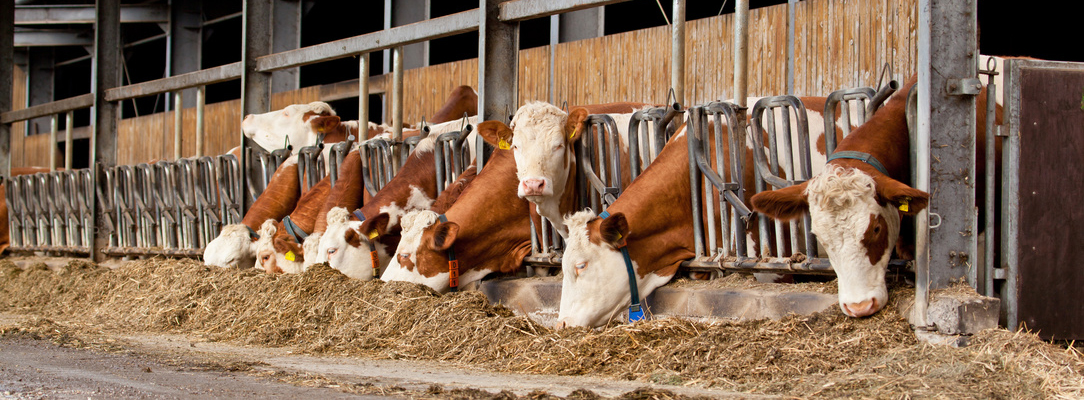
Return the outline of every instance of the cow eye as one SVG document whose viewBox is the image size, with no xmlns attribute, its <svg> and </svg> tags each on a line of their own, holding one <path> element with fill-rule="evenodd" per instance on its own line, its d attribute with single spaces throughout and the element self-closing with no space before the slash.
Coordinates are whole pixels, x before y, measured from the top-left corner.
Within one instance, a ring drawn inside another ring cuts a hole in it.
<svg viewBox="0 0 1084 400">
<path fill-rule="evenodd" d="M 583 262 L 582 262 L 575 265 L 576 273 L 578 275 L 583 271 L 584 271 L 587 265 L 587 261 Z"/>
<path fill-rule="evenodd" d="M 563 149 L 564 145 L 563 143 L 561 144 L 557 144 L 559 145 L 554 146 L 554 150 L 559 150 Z"/>
<path fill-rule="evenodd" d="M 261 261 L 264 262 L 268 261 L 270 259 L 270 255 L 264 255 L 261 257 Z"/>
<path fill-rule="evenodd" d="M 404 259 L 409 259 L 409 253 L 400 253 L 398 256 L 399 258 Z"/>
<path fill-rule="evenodd" d="M 876 234 L 879 234 L 881 229 L 880 230 L 880 226 L 875 226 L 873 231 L 875 235 Z"/>
<path fill-rule="evenodd" d="M 337 252 L 337 248 L 329 248 L 327 251 L 327 253 L 329 256 L 332 255 Z"/>
</svg>

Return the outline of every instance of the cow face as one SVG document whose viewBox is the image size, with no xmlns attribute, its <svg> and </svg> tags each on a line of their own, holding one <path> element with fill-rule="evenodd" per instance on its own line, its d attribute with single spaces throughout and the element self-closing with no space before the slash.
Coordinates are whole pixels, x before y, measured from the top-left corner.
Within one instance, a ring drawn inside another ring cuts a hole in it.
<svg viewBox="0 0 1084 400">
<path fill-rule="evenodd" d="M 386 214 L 384 219 L 385 225 L 377 224 L 380 228 L 371 228 L 368 232 L 364 229 L 362 221 L 349 221 L 349 214 L 343 207 L 336 207 L 329 211 L 327 217 L 328 225 L 319 243 L 315 262 L 326 262 L 332 268 L 338 270 L 349 277 L 362 280 L 373 279 L 373 265 L 371 253 L 375 246 L 378 258 L 377 272 L 388 259 L 383 245 L 368 238 L 371 232 L 375 232 L 374 238 L 379 236 L 386 225 Z"/>
<path fill-rule="evenodd" d="M 574 142 L 581 136 L 581 126 L 588 114 L 586 109 L 578 108 L 567 114 L 558 108 L 547 103 L 534 102 L 523 106 L 516 113 L 511 122 L 511 130 L 515 132 L 510 141 L 510 147 L 514 152 L 519 180 L 517 194 L 543 208 L 551 208 L 556 211 L 575 164 Z M 507 138 L 501 137 L 499 143 L 506 143 Z M 562 221 L 552 221 L 560 225 Z"/>
<path fill-rule="evenodd" d="M 273 150 L 283 148 L 288 144 L 292 145 L 296 151 L 302 147 L 316 145 L 319 134 L 333 130 L 340 122 L 339 118 L 327 103 L 321 102 L 288 106 L 284 109 L 261 114 L 248 114 L 242 122 L 242 130 L 246 137 L 250 138 L 266 150 Z"/>
<path fill-rule="evenodd" d="M 402 236 L 397 249 L 381 279 L 387 281 L 405 281 L 423 284 L 439 291 L 448 291 L 449 277 L 446 268 L 446 256 L 442 258 L 440 254 L 423 249 L 426 231 L 438 222 L 438 214 L 432 211 L 424 210 L 408 212 L 401 218 Z M 419 263 L 419 254 L 429 261 L 425 263 Z"/>
<path fill-rule="evenodd" d="M 787 220 L 796 218 L 808 211 L 812 219 L 811 229 L 826 252 L 838 277 L 839 303 L 844 313 L 853 317 L 862 317 L 874 314 L 887 304 L 887 288 L 884 280 L 888 261 L 899 234 L 901 214 L 913 215 L 926 207 L 929 195 L 878 173 L 870 174 L 858 169 L 840 167 L 830 163 L 822 173 L 805 183 L 778 190 L 759 193 L 751 199 L 754 209 L 776 219 Z"/>
<path fill-rule="evenodd" d="M 206 265 L 230 268 L 250 268 L 254 266 L 255 258 L 254 242 L 247 227 L 242 224 L 234 224 L 223 227 L 221 234 L 205 246 L 204 259 Z"/>
<path fill-rule="evenodd" d="M 303 264 L 304 260 L 303 249 L 293 241 L 289 241 L 283 236 L 275 237 L 279 229 L 275 220 L 267 220 L 261 227 L 259 234 L 260 238 L 255 242 L 256 268 L 269 273 L 299 273 L 303 271 Z"/>
</svg>

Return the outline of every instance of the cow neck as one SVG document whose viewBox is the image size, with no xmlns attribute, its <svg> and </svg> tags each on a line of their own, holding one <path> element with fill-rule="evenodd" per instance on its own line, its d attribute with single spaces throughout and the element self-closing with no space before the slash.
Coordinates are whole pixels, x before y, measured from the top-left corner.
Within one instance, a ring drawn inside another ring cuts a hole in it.
<svg viewBox="0 0 1084 400">
<path fill-rule="evenodd" d="M 518 178 L 513 153 L 507 150 L 495 150 L 491 158 L 469 187 L 465 189 L 456 202 L 444 213 L 448 221 L 455 222 L 459 225 L 459 232 L 453 246 L 459 260 L 460 271 L 477 270 L 487 270 L 501 272 L 512 272 L 520 266 L 524 257 L 530 252 L 530 235 L 529 202 L 517 196 Z"/>
<path fill-rule="evenodd" d="M 607 210 L 611 214 L 624 213 L 630 231 L 625 239 L 630 258 L 638 264 L 637 273 L 641 279 L 652 271 L 661 276 L 673 276 L 681 262 L 694 256 L 694 242 L 692 232 L 692 219 L 686 135 L 682 135 L 671 140 L 654 161 Z"/>
<path fill-rule="evenodd" d="M 363 177 L 361 173 L 361 161 L 360 152 L 352 151 L 347 154 L 340 167 L 338 178 L 331 190 L 319 213 L 316 217 L 313 232 L 324 232 L 327 226 L 326 215 L 333 207 L 342 207 L 348 210 L 355 210 L 362 205 L 364 186 Z"/>
<path fill-rule="evenodd" d="M 420 189 L 430 198 L 435 198 L 436 186 L 434 155 L 433 151 L 415 151 L 410 154 L 407 161 L 397 175 L 390 181 L 369 201 L 361 207 L 361 211 L 367 218 L 372 218 L 381 212 L 381 208 L 386 207 L 393 203 L 405 208 L 414 186 Z M 396 226 L 388 226 L 388 232 L 383 235 L 388 237 L 388 233 L 397 233 L 401 230 L 397 223 Z"/>
<path fill-rule="evenodd" d="M 906 95 L 911 88 L 907 87 L 896 92 L 883 107 L 876 112 L 867 122 L 853 131 L 839 143 L 835 152 L 852 152 L 849 154 L 868 154 L 880 163 L 889 176 L 907 183 L 910 177 L 910 161 L 909 138 L 905 117 Z M 872 175 L 878 168 L 872 164 L 857 159 L 843 158 L 830 161 L 830 163 L 860 169 Z"/>
<path fill-rule="evenodd" d="M 473 89 L 468 86 L 458 86 L 452 93 L 444 106 L 435 113 L 429 123 L 434 124 L 450 121 L 461 117 L 465 114 L 469 116 L 477 114 L 477 96 Z"/>
<path fill-rule="evenodd" d="M 277 221 L 290 214 L 298 202 L 301 196 L 301 188 L 297 172 L 297 163 L 281 166 L 276 171 L 264 192 L 264 194 L 258 197 L 243 218 L 242 223 L 253 230 L 258 230 L 265 220 L 269 219 Z"/>
<path fill-rule="evenodd" d="M 333 144 L 339 142 L 345 141 L 349 136 L 353 135 L 356 140 L 358 137 L 358 129 L 356 129 L 343 123 L 339 123 L 336 127 L 329 131 L 323 133 L 323 142 L 326 144 Z"/>
<path fill-rule="evenodd" d="M 329 178 L 325 178 L 303 195 L 292 213 L 284 218 L 281 222 L 287 234 L 291 237 L 298 243 L 303 243 L 305 238 L 314 231 L 316 217 L 326 200 L 331 188 Z"/>
</svg>

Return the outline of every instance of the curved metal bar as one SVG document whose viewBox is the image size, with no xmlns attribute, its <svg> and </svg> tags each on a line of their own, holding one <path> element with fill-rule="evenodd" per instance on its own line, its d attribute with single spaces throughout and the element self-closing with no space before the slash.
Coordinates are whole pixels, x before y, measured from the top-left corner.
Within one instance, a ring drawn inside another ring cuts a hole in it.
<svg viewBox="0 0 1084 400">
<path fill-rule="evenodd" d="M 850 115 L 851 107 L 848 106 L 853 102 L 861 106 L 857 109 L 864 110 L 873 103 L 869 101 L 877 94 L 871 87 L 860 87 L 833 91 L 827 98 L 823 112 L 826 146 L 826 155 L 831 155 L 835 150 L 837 144 L 835 135 L 828 133 L 837 131 L 836 107 L 842 104 L 840 120 L 844 121 L 844 125 L 837 127 L 842 130 L 842 136 L 845 137 L 849 135 L 852 125 L 860 125 L 867 119 L 865 114 L 854 116 Z M 859 118 L 858 124 L 853 124 L 852 118 Z"/>
</svg>

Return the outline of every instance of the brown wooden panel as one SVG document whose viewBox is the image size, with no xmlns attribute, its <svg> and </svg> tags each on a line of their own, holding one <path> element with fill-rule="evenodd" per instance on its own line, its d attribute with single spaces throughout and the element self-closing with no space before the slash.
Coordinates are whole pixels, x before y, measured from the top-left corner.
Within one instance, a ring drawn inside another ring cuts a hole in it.
<svg viewBox="0 0 1084 400">
<path fill-rule="evenodd" d="M 1033 330 L 1038 330 L 1042 338 L 1084 340 L 1084 273 L 1080 264 L 1084 256 L 1084 209 L 1079 202 L 1084 196 L 1084 78 L 1084 71 L 1034 70 L 1021 70 L 1021 87 L 1019 193 L 1019 295 L 1018 304 L 1019 320 Z"/>
</svg>

